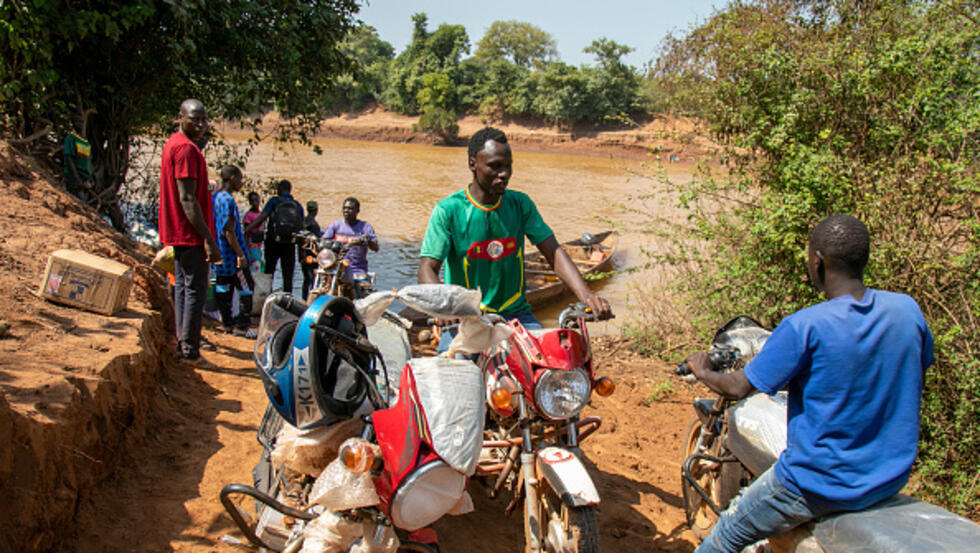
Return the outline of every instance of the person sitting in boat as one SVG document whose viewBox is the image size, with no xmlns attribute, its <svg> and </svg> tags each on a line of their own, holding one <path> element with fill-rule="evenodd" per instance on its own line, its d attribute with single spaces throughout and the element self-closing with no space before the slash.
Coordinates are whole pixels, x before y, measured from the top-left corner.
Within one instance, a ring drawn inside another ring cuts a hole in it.
<svg viewBox="0 0 980 553">
<path fill-rule="evenodd" d="M 342 207 L 343 219 L 334 222 L 323 232 L 322 237 L 332 239 L 346 244 L 353 243 L 349 248 L 345 256 L 350 263 L 344 279 L 367 279 L 368 269 L 367 250 L 379 252 L 379 245 L 373 226 L 369 223 L 358 219 L 360 207 L 359 200 L 354 197 L 349 197 L 344 200 Z"/>
<path fill-rule="evenodd" d="M 611 317 L 609 302 L 593 293 L 569 256 L 561 247 L 528 194 L 507 188 L 512 174 L 512 153 L 504 132 L 488 126 L 474 134 L 469 141 L 468 166 L 474 179 L 464 188 L 439 201 L 432 212 L 421 247 L 418 283 L 440 283 L 439 272 L 446 261 L 445 279 L 448 283 L 481 290 L 484 309 L 510 320 L 517 319 L 528 329 L 542 328 L 531 312 L 531 307 L 525 298 L 524 247 L 526 236 L 537 247 L 556 274 L 601 320 Z M 440 345 L 440 352 L 448 346 L 448 339 Z"/>
</svg>

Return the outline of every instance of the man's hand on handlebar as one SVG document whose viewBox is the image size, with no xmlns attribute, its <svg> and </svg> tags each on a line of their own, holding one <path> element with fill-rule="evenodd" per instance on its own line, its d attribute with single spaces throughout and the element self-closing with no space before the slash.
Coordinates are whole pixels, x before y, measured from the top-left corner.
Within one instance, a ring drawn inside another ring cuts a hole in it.
<svg viewBox="0 0 980 553">
<path fill-rule="evenodd" d="M 706 372 L 711 370 L 711 364 L 708 352 L 696 352 L 688 356 L 685 361 L 690 371 L 698 380 L 702 380 L 703 376 Z"/>
<path fill-rule="evenodd" d="M 590 293 L 583 301 L 592 313 L 594 313 L 596 320 L 607 320 L 613 317 L 610 304 L 606 299 Z"/>
</svg>

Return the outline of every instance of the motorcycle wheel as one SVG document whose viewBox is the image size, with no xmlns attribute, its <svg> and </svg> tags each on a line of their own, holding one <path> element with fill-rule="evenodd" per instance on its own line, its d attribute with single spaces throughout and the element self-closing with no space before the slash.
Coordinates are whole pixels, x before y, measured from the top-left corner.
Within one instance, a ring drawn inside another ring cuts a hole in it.
<svg viewBox="0 0 980 553">
<path fill-rule="evenodd" d="M 575 507 L 568 507 L 545 482 L 542 488 L 540 519 L 542 523 L 543 551 L 550 553 L 599 553 L 599 533 L 596 508 L 592 505 Z"/>
<path fill-rule="evenodd" d="M 713 469 L 704 466 L 702 462 L 694 462 L 691 468 L 692 476 L 719 508 L 723 510 L 739 491 L 745 471 L 739 463 L 723 463 L 720 469 Z M 682 492 L 687 522 L 693 533 L 701 540 L 707 537 L 718 519 L 718 515 L 703 501 L 701 497 L 682 475 Z M 682 447 L 682 466 L 686 459 L 695 452 L 702 428 L 701 420 L 695 415 L 689 424 Z M 716 457 L 721 455 L 722 436 L 715 439 L 708 453 Z"/>
</svg>

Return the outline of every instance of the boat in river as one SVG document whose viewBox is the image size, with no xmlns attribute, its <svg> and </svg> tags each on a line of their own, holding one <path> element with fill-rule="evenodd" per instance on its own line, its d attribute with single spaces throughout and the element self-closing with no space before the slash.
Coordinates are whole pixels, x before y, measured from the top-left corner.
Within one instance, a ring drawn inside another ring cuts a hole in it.
<svg viewBox="0 0 980 553">
<path fill-rule="evenodd" d="M 613 256 L 617 248 L 618 237 L 612 230 L 596 234 L 583 234 L 580 238 L 562 243 L 562 246 L 587 280 L 603 278 L 611 269 Z M 534 248 L 532 252 L 526 249 L 525 268 L 526 298 L 533 309 L 539 309 L 560 298 L 568 289 L 551 268 L 542 254 Z"/>
</svg>

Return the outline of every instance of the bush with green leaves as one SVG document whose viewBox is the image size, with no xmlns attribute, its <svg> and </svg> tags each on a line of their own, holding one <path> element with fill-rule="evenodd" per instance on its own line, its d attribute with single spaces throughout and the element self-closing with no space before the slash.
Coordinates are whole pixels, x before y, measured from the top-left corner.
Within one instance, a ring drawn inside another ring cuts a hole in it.
<svg viewBox="0 0 980 553">
<path fill-rule="evenodd" d="M 727 317 L 746 312 L 773 326 L 788 314 L 821 300 L 804 278 L 807 235 L 817 221 L 836 212 L 853 214 L 869 225 L 873 252 L 865 275 L 868 286 L 910 294 L 919 302 L 935 337 L 936 364 L 927 372 L 921 414 L 920 450 L 910 490 L 976 520 L 980 515 L 980 487 L 977 464 L 980 459 L 980 329 L 980 181 L 977 177 L 980 132 L 980 5 L 956 1 L 888 0 L 856 3 L 844 0 L 768 0 L 733 4 L 684 38 L 671 40 L 659 66 L 661 82 L 684 83 L 682 98 L 696 98 L 717 139 L 724 143 L 731 171 L 702 170 L 691 182 L 680 185 L 682 205 L 689 210 L 688 225 L 675 232 L 677 250 L 664 260 L 696 267 L 681 284 L 704 337 Z"/>
</svg>

